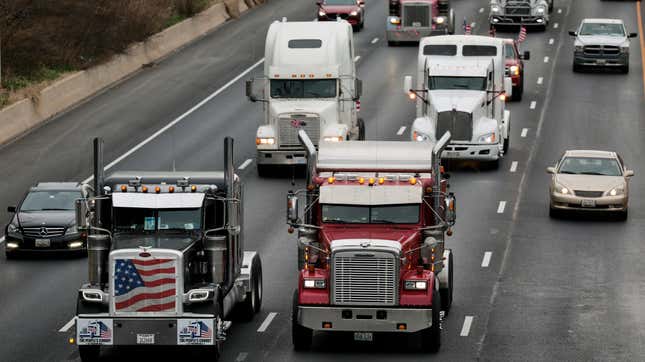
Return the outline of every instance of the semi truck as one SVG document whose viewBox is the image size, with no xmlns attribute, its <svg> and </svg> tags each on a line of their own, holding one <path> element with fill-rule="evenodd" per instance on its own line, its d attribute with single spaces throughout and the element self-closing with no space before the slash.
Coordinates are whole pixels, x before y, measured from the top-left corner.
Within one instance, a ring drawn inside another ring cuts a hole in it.
<svg viewBox="0 0 645 362">
<path fill-rule="evenodd" d="M 347 21 L 339 19 L 329 22 L 288 22 L 284 19 L 271 24 L 266 37 L 264 71 L 263 77 L 246 81 L 246 93 L 251 102 L 263 102 L 264 121 L 257 130 L 256 139 L 258 172 L 261 177 L 272 167 L 284 165 L 302 165 L 306 163 L 305 153 L 298 141 L 297 132 L 301 129 L 306 130 L 316 146 L 320 142 L 342 142 L 346 140 L 365 139 L 365 124 L 358 116 L 358 104 L 362 89 L 362 83 L 357 77 L 354 59 L 354 48 L 352 28 Z"/>
<path fill-rule="evenodd" d="M 224 170 L 209 172 L 162 172 L 120 171 L 104 176 L 102 139 L 94 139 L 94 186 L 83 184 L 84 197 L 76 202 L 77 227 L 88 232 L 89 281 L 78 289 L 75 340 L 82 361 L 97 360 L 102 346 L 175 346 L 200 348 L 211 360 L 219 357 L 232 317 L 250 320 L 262 307 L 262 264 L 257 252 L 244 250 L 243 227 L 243 199 L 242 184 L 233 167 L 233 139 L 226 137 L 224 144 Z"/>
<path fill-rule="evenodd" d="M 468 35 L 426 37 L 420 42 L 415 88 L 411 76 L 404 76 L 404 90 L 416 103 L 416 117 L 411 128 L 411 137 L 413 141 L 426 141 L 435 142 L 445 131 L 450 131 L 452 135 L 451 144 L 447 146 L 443 156 L 447 160 L 452 159 L 473 160 L 490 163 L 496 168 L 499 164 L 501 157 L 509 151 L 510 143 L 511 113 L 506 108 L 506 99 L 512 96 L 512 79 L 505 75 L 505 48 L 503 39 L 484 36 Z"/>
<path fill-rule="evenodd" d="M 455 30 L 455 14 L 453 9 L 451 8 L 449 0 L 389 0 L 389 14 L 386 25 L 386 38 L 390 46 L 397 45 L 403 42 L 418 42 L 424 37 L 432 35 L 439 35 L 454 34 Z"/>
<path fill-rule="evenodd" d="M 356 341 L 372 341 L 375 333 L 399 333 L 414 336 L 424 350 L 438 352 L 441 342 L 441 319 L 451 308 L 453 297 L 453 253 L 445 244 L 455 222 L 455 195 L 447 192 L 447 178 L 440 166 L 441 154 L 451 138 L 448 131 L 436 144 L 401 141 L 357 141 L 342 143 L 322 143 L 318 150 L 304 131 L 299 131 L 299 137 L 308 153 L 306 189 L 287 193 L 287 221 L 290 233 L 297 230 L 299 255 L 298 272 L 298 285 L 293 295 L 292 310 L 292 342 L 296 350 L 308 349 L 311 345 L 314 331 L 339 332 L 352 332 Z M 304 196 L 305 202 L 302 215 L 299 210 L 299 198 Z"/>
</svg>

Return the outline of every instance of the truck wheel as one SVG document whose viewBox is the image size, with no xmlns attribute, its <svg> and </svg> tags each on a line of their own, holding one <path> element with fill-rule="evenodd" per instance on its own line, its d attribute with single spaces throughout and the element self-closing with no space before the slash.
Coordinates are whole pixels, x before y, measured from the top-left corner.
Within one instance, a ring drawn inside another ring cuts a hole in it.
<svg viewBox="0 0 645 362">
<path fill-rule="evenodd" d="M 522 99 L 524 87 L 524 78 L 522 73 L 520 83 L 517 87 L 513 87 L 511 100 L 516 101 L 521 101 Z"/>
<path fill-rule="evenodd" d="M 448 259 L 448 288 L 440 288 L 440 295 L 442 304 L 441 308 L 445 313 L 446 316 L 449 313 L 451 306 L 453 298 L 453 272 L 454 264 L 453 253 L 451 252 Z"/>
<path fill-rule="evenodd" d="M 491 170 L 495 170 L 499 169 L 501 158 L 498 158 L 497 160 L 485 162 L 484 164 L 486 167 L 487 168 Z"/>
<path fill-rule="evenodd" d="M 298 295 L 298 291 L 295 289 L 292 302 L 292 314 L 291 318 L 292 328 L 292 341 L 294 350 L 299 351 L 307 350 L 311 347 L 313 335 L 313 331 L 310 329 L 302 326 L 298 324 L 297 319 Z"/>
<path fill-rule="evenodd" d="M 80 359 L 83 362 L 92 361 L 96 361 L 99 359 L 100 353 L 100 346 L 98 345 L 79 345 L 78 347 Z"/>
<path fill-rule="evenodd" d="M 510 147 L 510 137 L 508 137 L 504 139 L 503 150 L 505 155 L 507 154 Z"/>
<path fill-rule="evenodd" d="M 247 292 L 245 300 L 240 306 L 241 318 L 247 321 L 252 320 L 255 314 L 259 312 L 261 308 L 263 288 L 262 283 L 262 270 L 261 261 L 259 257 L 253 259 L 251 270 L 251 291 Z"/>
<path fill-rule="evenodd" d="M 269 173 L 270 169 L 268 165 L 264 165 L 258 164 L 257 166 L 258 176 L 261 177 L 265 177 L 269 176 Z"/>
<path fill-rule="evenodd" d="M 421 336 L 421 347 L 423 351 L 435 353 L 439 351 L 441 344 L 441 322 L 440 318 L 441 300 L 440 293 L 434 289 L 432 296 L 432 326 L 420 332 Z"/>
<path fill-rule="evenodd" d="M 398 46 L 399 44 L 399 42 L 397 41 L 392 41 L 388 40 L 387 44 L 389 44 L 387 45 L 391 47 Z"/>
<path fill-rule="evenodd" d="M 365 140 L 365 126 L 364 121 L 362 118 L 358 118 L 357 122 L 358 126 L 358 140 Z"/>
</svg>

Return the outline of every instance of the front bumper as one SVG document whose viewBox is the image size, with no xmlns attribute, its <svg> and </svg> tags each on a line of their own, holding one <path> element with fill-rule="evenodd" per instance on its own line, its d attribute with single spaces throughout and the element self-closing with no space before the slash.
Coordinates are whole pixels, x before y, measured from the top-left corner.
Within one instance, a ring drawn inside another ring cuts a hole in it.
<svg viewBox="0 0 645 362">
<path fill-rule="evenodd" d="M 257 150 L 257 163 L 260 165 L 306 165 L 307 161 L 306 157 L 306 153 L 304 149 L 294 148 L 289 149 L 261 150 Z"/>
<path fill-rule="evenodd" d="M 361 23 L 361 19 L 360 16 L 352 16 L 346 15 L 345 17 L 341 16 L 340 17 L 348 22 L 349 24 L 353 25 L 357 25 Z M 318 21 L 336 21 L 336 18 L 340 16 L 337 14 L 332 14 L 330 17 L 328 13 L 328 15 L 322 16 L 318 16 Z"/>
<path fill-rule="evenodd" d="M 388 307 L 378 308 L 356 307 L 328 307 L 298 306 L 297 317 L 298 324 L 313 330 L 336 331 L 384 332 L 400 332 L 405 333 L 416 332 L 431 327 L 433 322 L 432 317 L 432 309 L 408 308 L 396 308 Z M 406 324 L 406 330 L 398 330 L 397 325 L 402 323 Z M 323 323 L 331 323 L 331 328 L 323 328 Z"/>
<path fill-rule="evenodd" d="M 5 248 L 7 252 L 36 252 L 40 253 L 65 252 L 76 252 L 85 251 L 87 246 L 86 239 L 77 234 L 73 235 L 50 238 L 45 239 L 49 241 L 49 246 L 41 243 L 37 244 L 36 239 L 32 238 L 24 237 L 22 239 L 13 237 L 6 235 Z M 82 244 L 80 247 L 70 248 L 69 244 L 73 242 L 81 242 Z M 18 248 L 11 248 L 8 246 L 14 244 L 18 244 Z"/>
<path fill-rule="evenodd" d="M 435 29 L 429 28 L 416 28 L 412 27 L 390 28 L 386 29 L 386 41 L 403 42 L 419 42 L 421 38 L 429 36 L 440 35 L 448 35 L 448 26 L 443 26 L 441 27 L 436 27 Z"/>
<path fill-rule="evenodd" d="M 476 161 L 495 161 L 501 158 L 502 146 L 499 144 L 449 144 L 442 154 L 442 159 L 478 160 Z"/>
<path fill-rule="evenodd" d="M 586 55 L 582 52 L 574 52 L 574 64 L 581 66 L 611 67 L 620 67 L 628 65 L 629 61 L 629 53 L 621 53 L 617 55 Z"/>
<path fill-rule="evenodd" d="M 546 18 L 542 16 L 524 16 L 520 17 L 500 15 L 494 15 L 489 17 L 489 21 L 490 25 L 497 26 L 509 26 L 513 25 L 536 26 L 546 26 L 547 22 Z"/>
<path fill-rule="evenodd" d="M 596 198 L 588 198 L 571 195 L 567 195 L 552 193 L 550 197 L 551 203 L 551 207 L 555 209 L 568 210 L 593 211 L 605 211 L 610 212 L 623 211 L 627 210 L 628 198 L 626 195 L 610 196 L 604 196 Z M 593 205 L 590 204 L 588 200 L 593 200 Z M 583 207 L 583 201 L 587 204 Z"/>
</svg>

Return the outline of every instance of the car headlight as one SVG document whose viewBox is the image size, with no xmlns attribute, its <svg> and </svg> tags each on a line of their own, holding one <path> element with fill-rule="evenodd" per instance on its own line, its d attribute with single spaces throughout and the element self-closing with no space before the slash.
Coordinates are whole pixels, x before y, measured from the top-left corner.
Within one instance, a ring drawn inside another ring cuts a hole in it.
<svg viewBox="0 0 645 362">
<path fill-rule="evenodd" d="M 627 45 L 621 45 L 621 47 L 620 48 L 621 52 L 625 53 L 629 52 L 629 44 L 625 44 Z"/>
<path fill-rule="evenodd" d="M 438 24 L 443 24 L 445 21 L 446 20 L 445 17 L 441 16 L 435 18 L 435 23 Z"/>
<path fill-rule="evenodd" d="M 405 280 L 404 285 L 404 289 L 407 290 L 426 290 L 427 288 L 427 281 L 415 280 Z"/>
<path fill-rule="evenodd" d="M 501 12 L 501 7 L 498 5 L 491 5 L 490 11 L 492 12 L 490 13 L 497 13 Z"/>
<path fill-rule="evenodd" d="M 304 288 L 309 289 L 325 289 L 326 287 L 326 283 L 325 279 L 304 279 L 303 284 Z"/>
<path fill-rule="evenodd" d="M 20 228 L 17 226 L 13 224 L 9 224 L 7 230 L 8 233 L 11 234 L 19 234 L 20 232 Z"/>
<path fill-rule="evenodd" d="M 69 227 L 68 227 L 65 233 L 65 235 L 69 235 L 76 234 L 78 233 L 78 229 L 76 225 L 74 225 Z"/>
<path fill-rule="evenodd" d="M 256 145 L 274 145 L 275 143 L 275 138 L 271 137 L 257 137 L 256 140 Z"/>
<path fill-rule="evenodd" d="M 555 186 L 555 192 L 560 194 L 567 195 L 571 194 L 571 190 L 564 186 L 556 183 Z"/>
<path fill-rule="evenodd" d="M 613 196 L 622 195 L 625 193 L 625 189 L 621 187 L 611 189 L 607 194 L 610 196 Z"/>
<path fill-rule="evenodd" d="M 429 136 L 417 131 L 413 131 L 412 136 L 412 140 L 420 142 L 427 141 L 431 138 Z"/>
<path fill-rule="evenodd" d="M 340 142 L 344 140 L 345 139 L 341 136 L 333 136 L 331 137 L 325 137 L 324 136 L 323 141 L 328 142 Z"/>
<path fill-rule="evenodd" d="M 575 45 L 575 51 L 578 52 L 582 52 L 584 47 L 582 46 L 584 45 Z"/>
<path fill-rule="evenodd" d="M 395 25 L 399 25 L 401 23 L 401 19 L 398 17 L 390 17 L 390 19 L 389 20 L 391 24 Z"/>
<path fill-rule="evenodd" d="M 509 68 L 511 76 L 512 75 L 519 75 L 519 67 L 514 65 Z"/>
<path fill-rule="evenodd" d="M 326 12 L 321 10 L 318 12 L 319 17 L 320 16 L 325 16 L 326 14 Z"/>
<path fill-rule="evenodd" d="M 350 12 L 350 16 L 356 16 L 358 15 L 358 11 L 355 10 Z"/>
<path fill-rule="evenodd" d="M 535 9 L 537 15 L 541 15 L 545 14 L 546 10 L 545 7 L 541 6 L 539 7 L 537 7 L 536 10 Z"/>
<path fill-rule="evenodd" d="M 496 135 L 493 131 L 493 133 L 486 134 L 478 138 L 478 142 L 483 143 L 495 143 L 496 141 Z"/>
</svg>

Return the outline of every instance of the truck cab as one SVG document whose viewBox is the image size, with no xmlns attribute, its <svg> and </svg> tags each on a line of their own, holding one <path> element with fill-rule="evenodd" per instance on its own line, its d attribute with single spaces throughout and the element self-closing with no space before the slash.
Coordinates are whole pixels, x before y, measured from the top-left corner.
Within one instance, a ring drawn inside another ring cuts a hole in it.
<svg viewBox="0 0 645 362">
<path fill-rule="evenodd" d="M 256 139 L 258 173 L 263 176 L 271 167 L 290 165 L 304 165 L 306 161 L 304 151 L 298 142 L 297 133 L 300 129 L 306 130 L 317 146 L 321 142 L 339 142 L 364 138 L 365 128 L 363 121 L 358 116 L 357 102 L 360 98 L 362 86 L 355 70 L 352 26 L 345 20 L 326 22 L 288 22 L 284 19 L 280 22 L 276 21 L 270 26 L 266 39 L 264 77 L 247 81 L 247 95 L 252 102 L 263 103 L 264 120 L 257 130 Z"/>
<path fill-rule="evenodd" d="M 545 0 L 490 0 L 489 24 L 491 28 L 495 28 L 503 26 L 517 26 L 521 25 L 529 27 L 535 27 L 545 31 L 550 19 L 549 13 L 553 10 L 553 2 Z"/>
<path fill-rule="evenodd" d="M 450 0 L 389 0 L 389 14 L 386 25 L 386 38 L 390 46 L 398 44 L 402 42 L 418 42 L 421 38 L 432 35 L 439 35 L 454 34 L 455 30 L 455 14 L 453 10 L 450 6 Z"/>
<path fill-rule="evenodd" d="M 413 123 L 411 135 L 412 141 L 425 141 L 436 142 L 437 137 L 450 130 L 452 139 L 443 155 L 443 159 L 465 159 L 491 163 L 497 168 L 500 158 L 509 150 L 510 126 L 510 113 L 505 107 L 505 99 L 512 96 L 512 83 L 510 77 L 505 76 L 505 50 L 504 40 L 490 37 L 469 35 L 426 37 L 420 43 L 419 50 L 416 89 L 412 85 L 412 76 L 404 77 L 404 91 L 416 102 L 417 116 Z"/>
</svg>

